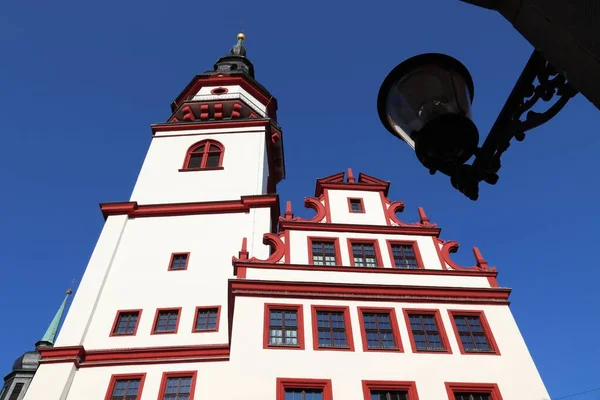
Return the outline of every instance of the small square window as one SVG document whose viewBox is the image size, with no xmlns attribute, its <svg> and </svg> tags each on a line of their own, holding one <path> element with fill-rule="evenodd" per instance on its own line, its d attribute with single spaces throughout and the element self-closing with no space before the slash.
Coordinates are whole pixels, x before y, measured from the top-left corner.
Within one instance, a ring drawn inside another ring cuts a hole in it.
<svg viewBox="0 0 600 400">
<path fill-rule="evenodd" d="M 154 323 L 153 334 L 162 334 L 177 333 L 178 326 L 179 320 L 180 309 L 158 309 L 156 315 L 155 321 Z"/>
<path fill-rule="evenodd" d="M 124 310 L 122 311 L 118 311 L 111 332 L 111 336 L 132 336 L 136 334 L 137 329 L 139 322 L 141 310 Z"/>
<path fill-rule="evenodd" d="M 351 213 L 364 213 L 364 207 L 363 200 L 360 198 L 350 198 L 348 199 L 349 211 Z"/>
<path fill-rule="evenodd" d="M 339 265 L 339 245 L 337 239 L 331 239 L 309 238 L 310 262 L 311 260 L 312 265 L 325 266 L 334 266 Z"/>
<path fill-rule="evenodd" d="M 161 400 L 188 400 L 194 397 L 196 379 L 197 371 L 185 371 L 183 372 L 172 372 L 164 373 L 161 384 L 158 399 Z"/>
<path fill-rule="evenodd" d="M 189 253 L 173 253 L 171 257 L 171 258 L 168 270 L 173 271 L 184 270 L 188 269 L 187 268 L 189 257 Z"/>
<path fill-rule="evenodd" d="M 198 307 L 196 310 L 196 317 L 194 325 L 194 332 L 202 332 L 217 331 L 218 329 L 220 313 L 220 306 L 215 307 Z"/>
<path fill-rule="evenodd" d="M 357 267 L 377 267 L 382 265 L 380 259 L 379 249 L 376 241 L 360 241 L 352 239 L 348 240 L 350 250 L 351 264 Z"/>
</svg>

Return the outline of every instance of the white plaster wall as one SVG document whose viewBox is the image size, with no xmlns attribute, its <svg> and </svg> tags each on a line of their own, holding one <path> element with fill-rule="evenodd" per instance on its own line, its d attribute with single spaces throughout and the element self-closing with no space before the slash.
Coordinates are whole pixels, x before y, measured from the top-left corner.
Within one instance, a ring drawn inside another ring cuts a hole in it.
<svg viewBox="0 0 600 400">
<path fill-rule="evenodd" d="M 60 363 L 56 364 L 42 364 L 38 369 L 25 395 L 24 400 L 65 400 L 72 381 L 76 373 L 76 369 L 73 363 Z M 81 397 L 82 400 L 87 397 Z"/>
<path fill-rule="evenodd" d="M 381 196 L 379 192 L 364 191 L 356 190 L 327 190 L 331 220 L 330 222 L 337 223 L 357 224 L 366 225 L 387 225 L 383 208 Z M 348 198 L 362 198 L 364 206 L 365 213 L 349 213 Z"/>
<path fill-rule="evenodd" d="M 262 131 L 224 134 L 211 134 L 158 137 L 153 138 L 131 197 L 131 201 L 136 201 L 141 204 L 200 202 L 223 200 L 239 200 L 240 196 L 263 194 L 263 169 L 268 167 L 265 163 L 265 135 L 263 127 Z M 223 162 L 224 170 L 178 172 L 183 166 L 188 148 L 195 143 L 206 139 L 213 139 L 222 143 L 225 148 Z"/>
<path fill-rule="evenodd" d="M 228 95 L 230 96 L 236 94 L 241 95 L 244 101 L 252 108 L 260 112 L 261 116 L 265 116 L 267 107 L 259 101 L 253 96 L 248 93 L 245 89 L 238 85 L 232 85 L 228 86 L 210 86 L 202 87 L 199 91 L 194 97 L 193 100 L 207 100 L 207 96 L 211 94 L 211 90 L 222 87 L 228 89 L 228 93 L 223 95 L 212 95 L 210 98 L 216 100 L 220 98 L 225 99 Z"/>
<path fill-rule="evenodd" d="M 293 264 L 310 264 L 308 258 L 308 237 L 324 237 L 339 238 L 342 265 L 346 266 L 350 266 L 350 256 L 347 239 L 377 239 L 382 259 L 383 267 L 392 268 L 392 263 L 391 258 L 388 250 L 386 240 L 409 241 L 416 241 L 422 258 L 425 269 L 434 269 L 441 270 L 442 266 L 435 248 L 432 237 L 428 236 L 381 234 L 350 233 L 344 232 L 302 231 L 290 231 L 290 262 Z"/>
<path fill-rule="evenodd" d="M 81 287 L 80 292 L 86 299 L 86 303 L 97 303 L 93 315 L 89 305 L 84 308 L 75 302 L 68 315 L 57 345 L 69 345 L 82 344 L 88 350 L 94 349 L 227 343 L 227 280 L 233 276 L 231 258 L 239 252 L 243 237 L 248 237 L 248 251 L 260 258 L 268 258 L 269 247 L 262 244 L 263 233 L 269 231 L 270 211 L 267 207 L 245 213 L 129 219 L 116 251 L 112 248 L 105 248 L 98 255 L 104 264 L 114 251 L 114 258 L 100 297 L 97 288 L 93 290 Z M 177 334 L 150 335 L 156 308 L 182 307 L 179 326 Z M 192 333 L 195 307 L 221 305 L 221 316 L 219 332 Z M 109 337 L 117 310 L 143 309 L 136 336 Z M 188 267 L 186 271 L 167 271 L 172 252 L 191 252 Z M 89 314 L 91 321 L 84 339 L 80 341 L 82 326 Z M 89 278 L 100 283 L 102 277 L 95 274 Z"/>
</svg>

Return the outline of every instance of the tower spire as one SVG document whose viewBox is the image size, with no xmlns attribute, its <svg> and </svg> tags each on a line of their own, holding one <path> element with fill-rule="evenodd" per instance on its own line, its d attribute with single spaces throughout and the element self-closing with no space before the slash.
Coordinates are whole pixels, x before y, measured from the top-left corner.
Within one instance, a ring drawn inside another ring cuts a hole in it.
<svg viewBox="0 0 600 400">
<path fill-rule="evenodd" d="M 214 73 L 226 73 L 230 75 L 240 74 L 244 74 L 254 78 L 254 70 L 252 62 L 246 57 L 246 49 L 244 46 L 244 42 L 246 37 L 244 33 L 240 32 L 237 36 L 237 42 L 230 50 L 230 54 L 220 58 L 214 65 Z"/>
<path fill-rule="evenodd" d="M 50 324 L 47 329 L 41 340 L 36 343 L 36 347 L 53 347 L 56 336 L 66 305 L 68 298 L 72 293 L 71 289 L 66 290 L 66 295 L 58 310 Z"/>
</svg>

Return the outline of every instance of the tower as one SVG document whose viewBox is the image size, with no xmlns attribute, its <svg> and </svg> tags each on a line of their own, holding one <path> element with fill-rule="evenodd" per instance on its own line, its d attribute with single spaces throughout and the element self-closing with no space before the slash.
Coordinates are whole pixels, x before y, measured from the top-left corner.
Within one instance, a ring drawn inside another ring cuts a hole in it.
<svg viewBox="0 0 600 400">
<path fill-rule="evenodd" d="M 289 202 L 282 217 L 275 185 L 285 176 L 282 135 L 276 116 L 277 100 L 254 79 L 254 67 L 246 56 L 243 33 L 228 55 L 219 59 L 213 70 L 196 76 L 174 101 L 168 122 L 152 125 L 153 138 L 129 202 L 100 204 L 106 221 L 54 348 L 40 348 L 40 366 L 24 400 L 274 399 L 279 400 L 312 400 L 357 399 L 414 400 L 549 399 L 508 307 L 509 289 L 498 287 L 495 270 L 475 250 L 476 266 L 464 269 L 449 258 L 458 244 L 440 240 L 440 229 L 419 209 L 419 222 L 405 223 L 396 216 L 405 205 L 388 199 L 389 183 L 365 174 L 354 175 L 352 169 L 317 180 L 316 191 L 304 204 L 316 212 L 310 219 L 296 217 Z"/>
</svg>

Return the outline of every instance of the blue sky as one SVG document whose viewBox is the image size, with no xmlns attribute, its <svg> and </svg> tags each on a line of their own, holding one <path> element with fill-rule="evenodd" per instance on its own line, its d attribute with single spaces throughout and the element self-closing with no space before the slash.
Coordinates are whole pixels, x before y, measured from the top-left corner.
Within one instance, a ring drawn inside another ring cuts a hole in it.
<svg viewBox="0 0 600 400">
<path fill-rule="evenodd" d="M 2 142 L 0 146 L 0 269 L 0 302 L 5 305 L 4 329 L 0 331 L 4 349 L 0 354 L 0 374 L 8 373 L 13 360 L 41 337 L 72 279 L 80 279 L 103 224 L 97 203 L 128 200 L 151 138 L 149 125 L 167 119 L 170 103 L 195 74 L 212 68 L 214 60 L 228 52 L 242 23 L 246 33 L 248 55 L 255 65 L 257 79 L 279 99 L 279 122 L 284 130 L 287 179 L 278 186 L 282 201 L 292 200 L 298 213 L 304 197 L 313 193 L 315 179 L 351 168 L 392 182 L 390 199 L 406 201 L 405 220 L 415 221 L 419 205 L 443 228 L 442 238 L 461 242 L 461 250 L 453 257 L 460 263 L 472 266 L 471 246 L 478 246 L 489 263 L 498 267 L 500 285 L 512 287 L 512 310 L 541 374 L 553 398 L 597 387 L 600 350 L 591 339 L 600 327 L 598 319 L 596 228 L 599 222 L 597 160 L 600 138 L 597 133 L 598 112 L 583 96 L 575 97 L 554 121 L 528 134 L 525 142 L 513 144 L 504 157 L 498 186 L 483 186 L 479 202 L 472 202 L 454 190 L 444 175 L 430 176 L 408 148 L 381 127 L 375 107 L 379 85 L 394 65 L 418 53 L 442 52 L 456 57 L 468 67 L 475 81 L 474 119 L 482 135 L 486 135 L 533 49 L 499 14 L 453 0 L 349 2 L 302 1 L 215 2 L 113 1 L 27 1 L 2 3 L 0 7 L 0 127 Z M 599 392 L 578 396 L 577 400 L 600 399 Z"/>
</svg>

